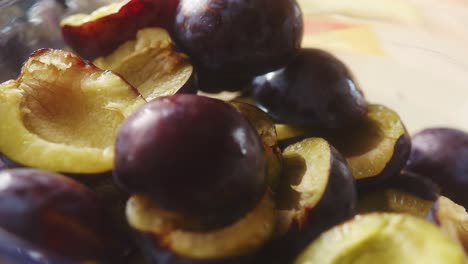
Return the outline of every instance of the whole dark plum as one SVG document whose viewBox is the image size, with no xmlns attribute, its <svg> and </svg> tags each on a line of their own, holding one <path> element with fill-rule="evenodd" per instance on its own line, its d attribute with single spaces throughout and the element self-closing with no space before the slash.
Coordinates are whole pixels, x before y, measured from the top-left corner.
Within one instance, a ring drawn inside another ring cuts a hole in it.
<svg viewBox="0 0 468 264">
<path fill-rule="evenodd" d="M 412 150 L 405 170 L 430 178 L 440 187 L 442 195 L 446 196 L 468 209 L 468 197 L 467 193 L 468 187 L 468 133 L 452 128 L 428 128 L 415 134 L 412 139 Z"/>
<path fill-rule="evenodd" d="M 160 207 L 193 217 L 221 218 L 226 221 L 233 221 L 253 208 L 264 193 L 266 186 L 266 161 L 261 140 L 258 134 L 243 115 L 232 106 L 222 101 L 195 95 L 175 95 L 157 99 L 143 106 L 123 123 L 117 136 L 114 178 L 117 183 L 129 192 L 147 194 Z"/>
<path fill-rule="evenodd" d="M 115 245 L 112 241 L 111 232 L 106 224 L 106 220 L 98 201 L 93 192 L 84 186 L 61 175 L 33 169 L 14 169 L 0 171 L 0 227 L 26 241 L 58 255 L 77 261 L 104 260 L 109 256 Z"/>
<path fill-rule="evenodd" d="M 224 84 L 220 82 L 205 81 L 204 78 L 217 78 L 220 74 L 231 81 L 238 79 L 242 80 L 280 68 L 287 64 L 299 51 L 303 35 L 303 22 L 301 9 L 295 0 L 201 0 L 197 1 L 189 0 L 181 0 L 177 9 L 174 31 L 176 43 L 190 56 L 199 70 L 201 84 Z M 210 89 L 207 87 L 199 87 L 203 90 Z M 227 83 L 223 85 L 231 85 Z"/>
<path fill-rule="evenodd" d="M 278 122 L 288 124 L 313 126 L 320 128 L 336 128 L 343 127 L 366 117 L 367 111 L 367 103 L 362 92 L 354 80 L 350 72 L 342 62 L 327 52 L 316 49 L 303 49 L 293 62 L 279 70 L 256 78 L 253 82 L 253 96 L 261 107 L 265 110 Z"/>
</svg>

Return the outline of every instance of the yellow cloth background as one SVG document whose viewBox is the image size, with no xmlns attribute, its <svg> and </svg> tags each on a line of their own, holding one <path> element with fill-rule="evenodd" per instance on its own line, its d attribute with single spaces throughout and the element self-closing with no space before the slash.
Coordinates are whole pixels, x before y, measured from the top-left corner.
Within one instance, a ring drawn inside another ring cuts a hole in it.
<svg viewBox="0 0 468 264">
<path fill-rule="evenodd" d="M 362 88 L 370 101 L 384 104 L 393 108 L 400 114 L 411 133 L 430 126 L 450 126 L 468 130 L 468 1 L 462 0 L 299 0 L 305 16 L 306 30 L 304 46 L 318 47 L 330 51 L 342 59 L 354 73 Z"/>
</svg>

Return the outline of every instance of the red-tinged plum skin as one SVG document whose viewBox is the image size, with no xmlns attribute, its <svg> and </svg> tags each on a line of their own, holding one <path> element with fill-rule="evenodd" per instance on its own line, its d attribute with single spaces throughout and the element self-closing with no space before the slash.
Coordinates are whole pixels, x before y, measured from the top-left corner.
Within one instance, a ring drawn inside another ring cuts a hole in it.
<svg viewBox="0 0 468 264">
<path fill-rule="evenodd" d="M 231 80 L 244 79 L 268 72 L 279 68 L 287 64 L 299 51 L 303 35 L 303 22 L 301 9 L 295 0 L 277 0 L 273 2 L 268 0 L 249 1 L 245 0 L 204 0 L 200 1 L 186 0 L 181 0 L 177 10 L 174 31 L 176 43 L 193 59 L 194 63 L 200 71 L 208 74 L 201 74 L 200 84 L 209 83 L 201 77 L 215 78 L 219 75 L 229 76 Z M 223 85 L 229 86 L 229 82 Z"/>
<path fill-rule="evenodd" d="M 39 246 L 30 244 L 14 235 L 0 228 L 0 263 L 7 264 L 78 264 L 74 261 L 68 260 L 46 251 Z"/>
<path fill-rule="evenodd" d="M 252 209 L 264 193 L 266 186 L 266 178 L 265 174 L 266 164 L 262 143 L 256 131 L 242 114 L 229 104 L 219 100 L 193 95 L 176 95 L 157 99 L 145 105 L 123 123 L 119 131 L 116 146 L 114 178 L 118 184 L 129 192 L 147 194 L 160 207 L 195 217 L 204 217 L 214 220 L 215 216 L 228 217 L 230 222 Z"/>
<path fill-rule="evenodd" d="M 138 30 L 147 27 L 162 27 L 171 32 L 176 10 L 179 0 L 131 0 L 126 4 L 117 12 L 76 26 L 64 24 L 61 29 L 64 40 L 77 54 L 86 59 L 91 60 L 101 56 L 105 56 L 109 54 L 125 42 L 134 38 Z"/>
<path fill-rule="evenodd" d="M 413 145 L 409 160 L 404 170 L 429 178 L 437 184 L 440 188 L 442 195 L 446 196 L 466 208 L 468 208 L 468 196 L 466 193 L 468 189 L 468 133 L 452 128 L 428 128 L 414 135 L 412 139 Z"/>
<path fill-rule="evenodd" d="M 253 95 L 260 106 L 268 112 L 273 119 L 280 123 L 311 126 L 319 128 L 340 128 L 354 123 L 366 117 L 367 111 L 367 103 L 362 92 L 351 73 L 343 63 L 331 54 L 317 49 L 302 49 L 300 53 L 290 64 L 279 70 L 256 78 L 253 82 Z"/>
<path fill-rule="evenodd" d="M 0 227 L 34 245 L 41 246 L 46 250 L 77 261 L 106 259 L 116 247 L 112 239 L 112 235 L 106 223 L 106 217 L 103 213 L 98 201 L 93 192 L 82 185 L 61 175 L 33 169 L 14 169 L 0 171 Z"/>
</svg>

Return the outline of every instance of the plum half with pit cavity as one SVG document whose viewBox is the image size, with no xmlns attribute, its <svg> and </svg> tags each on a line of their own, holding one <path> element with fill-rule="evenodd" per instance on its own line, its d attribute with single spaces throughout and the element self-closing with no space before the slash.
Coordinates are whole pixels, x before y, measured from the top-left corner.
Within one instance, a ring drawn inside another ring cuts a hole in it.
<svg viewBox="0 0 468 264">
<path fill-rule="evenodd" d="M 371 264 L 377 263 L 386 264 L 408 264 L 421 263 L 460 264 L 465 263 L 465 255 L 462 248 L 432 224 L 425 220 L 413 216 L 400 214 L 376 213 L 377 214 L 358 215 L 353 219 L 331 229 L 324 233 L 315 241 L 295 260 L 294 264 L 318 263 L 325 264 L 341 264 L 348 263 Z"/>
<path fill-rule="evenodd" d="M 167 97 L 161 97 L 144 105 L 123 123 L 117 136 L 114 178 L 118 184 L 131 193 L 145 194 L 152 198 L 158 206 L 167 210 L 176 211 L 189 217 L 199 218 L 203 222 L 204 220 L 216 225 L 234 221 L 252 209 L 266 190 L 266 160 L 262 142 L 256 130 L 243 115 L 228 103 L 215 99 L 193 95 L 181 94 Z"/>
<path fill-rule="evenodd" d="M 0 115 L 2 119 L 0 126 L 0 150 L 8 159 L 25 166 L 66 173 L 95 174 L 109 171 L 113 168 L 114 147 L 118 128 L 123 121 L 127 117 L 145 102 L 134 88 L 120 77 L 111 72 L 99 69 L 92 64 L 86 62 L 70 52 L 59 50 L 43 49 L 33 53 L 23 67 L 19 79 L 0 84 Z"/>
</svg>

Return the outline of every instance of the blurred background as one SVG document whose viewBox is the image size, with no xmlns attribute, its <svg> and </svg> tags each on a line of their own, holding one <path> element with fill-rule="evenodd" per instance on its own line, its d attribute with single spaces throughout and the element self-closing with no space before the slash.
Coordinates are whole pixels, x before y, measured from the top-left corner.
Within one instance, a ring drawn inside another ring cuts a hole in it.
<svg viewBox="0 0 468 264">
<path fill-rule="evenodd" d="M 317 47 L 330 51 L 343 60 L 353 72 L 370 101 L 384 104 L 398 111 L 410 131 L 414 132 L 428 126 L 450 126 L 468 130 L 468 27 L 468 1 L 464 0 L 299 0 L 303 10 L 306 27 L 304 46 Z M 44 47 L 62 48 L 63 44 L 60 36 L 59 25 L 60 18 L 67 14 L 81 12 L 88 12 L 113 0 L 0 0 L 0 82 L 17 77 L 21 64 L 33 50 Z"/>
</svg>

